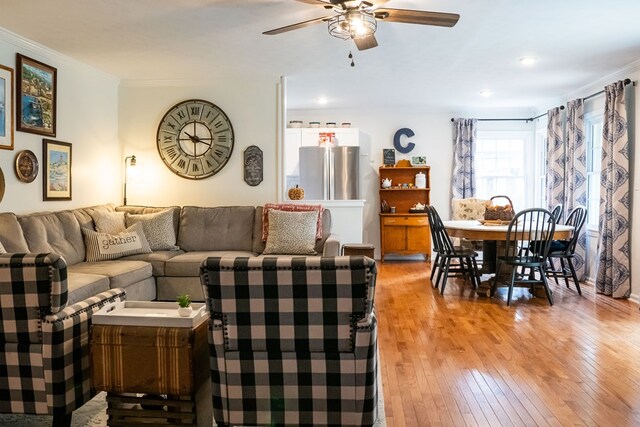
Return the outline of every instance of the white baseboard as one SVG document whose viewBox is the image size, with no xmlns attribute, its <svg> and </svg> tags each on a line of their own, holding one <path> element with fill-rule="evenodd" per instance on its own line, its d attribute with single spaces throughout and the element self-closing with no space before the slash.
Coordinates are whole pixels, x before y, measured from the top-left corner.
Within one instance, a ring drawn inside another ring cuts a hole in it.
<svg viewBox="0 0 640 427">
<path fill-rule="evenodd" d="M 640 295 L 635 293 L 632 293 L 629 298 L 629 300 L 639 305 L 640 305 Z M 584 284 L 586 284 L 590 286 L 595 287 L 595 283 L 592 279 L 588 278 L 586 278 L 584 282 Z"/>
</svg>

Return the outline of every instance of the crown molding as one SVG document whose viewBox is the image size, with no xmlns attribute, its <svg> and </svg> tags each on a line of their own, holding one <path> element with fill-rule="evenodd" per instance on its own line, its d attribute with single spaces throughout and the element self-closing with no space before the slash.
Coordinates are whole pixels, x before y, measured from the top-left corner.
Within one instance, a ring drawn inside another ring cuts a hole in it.
<svg viewBox="0 0 640 427">
<path fill-rule="evenodd" d="M 50 48 L 6 29 L 0 26 L 0 40 L 15 46 L 17 51 L 29 50 L 30 55 L 45 57 L 52 60 L 50 62 L 70 63 L 75 67 L 80 68 L 89 73 L 97 77 L 109 79 L 116 83 L 120 82 L 119 78 L 80 61 Z"/>
<path fill-rule="evenodd" d="M 629 75 L 640 71 L 640 59 L 639 59 L 621 68 L 577 89 L 570 92 L 563 97 L 567 99 L 572 99 L 589 96 L 591 92 L 603 90 L 605 86 L 619 80 L 623 80 L 630 77 Z"/>
</svg>

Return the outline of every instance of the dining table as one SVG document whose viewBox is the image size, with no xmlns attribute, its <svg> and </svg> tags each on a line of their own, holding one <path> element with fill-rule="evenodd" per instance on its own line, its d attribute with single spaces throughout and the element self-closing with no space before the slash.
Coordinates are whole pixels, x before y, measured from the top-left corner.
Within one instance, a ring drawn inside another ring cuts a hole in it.
<svg viewBox="0 0 640 427">
<path fill-rule="evenodd" d="M 509 221 L 495 221 L 495 222 L 475 220 L 451 220 L 449 221 L 443 221 L 443 225 L 450 237 L 455 238 L 463 238 L 483 242 L 483 249 L 482 266 L 480 272 L 483 274 L 495 274 L 496 270 L 496 258 L 501 249 L 504 251 L 504 247 L 507 237 L 509 225 Z M 573 226 L 557 224 L 552 238 L 555 240 L 567 240 L 572 236 Z M 483 281 L 483 289 L 479 290 L 479 294 L 486 294 L 487 281 Z"/>
</svg>

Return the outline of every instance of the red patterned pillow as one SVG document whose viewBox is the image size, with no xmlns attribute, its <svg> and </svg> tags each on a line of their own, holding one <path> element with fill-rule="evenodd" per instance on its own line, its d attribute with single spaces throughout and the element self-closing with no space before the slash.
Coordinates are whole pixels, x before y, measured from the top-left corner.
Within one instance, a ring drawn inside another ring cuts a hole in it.
<svg viewBox="0 0 640 427">
<path fill-rule="evenodd" d="M 269 203 L 264 205 L 262 216 L 262 241 L 266 242 L 268 235 L 269 226 L 268 221 L 268 214 L 269 210 L 292 211 L 317 211 L 318 214 L 316 232 L 316 239 L 318 240 L 322 239 L 322 220 L 324 208 L 320 205 L 289 204 L 273 204 Z"/>
</svg>

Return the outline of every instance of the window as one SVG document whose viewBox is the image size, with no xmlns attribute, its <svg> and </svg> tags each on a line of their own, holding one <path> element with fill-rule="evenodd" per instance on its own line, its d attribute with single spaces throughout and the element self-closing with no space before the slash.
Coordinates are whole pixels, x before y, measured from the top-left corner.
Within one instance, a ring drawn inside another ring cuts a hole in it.
<svg viewBox="0 0 640 427">
<path fill-rule="evenodd" d="M 585 115 L 585 124 L 587 148 L 587 207 L 588 213 L 587 226 L 591 228 L 597 228 L 599 219 L 600 185 L 601 160 L 602 144 L 603 115 Z"/>
<path fill-rule="evenodd" d="M 532 206 L 536 203 L 535 198 L 535 191 L 529 191 L 535 187 L 534 177 L 532 173 L 536 157 L 533 153 L 533 131 L 519 131 L 478 131 L 476 150 L 476 197 L 487 199 L 496 195 L 506 195 L 510 197 L 516 211 Z"/>
</svg>

